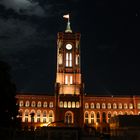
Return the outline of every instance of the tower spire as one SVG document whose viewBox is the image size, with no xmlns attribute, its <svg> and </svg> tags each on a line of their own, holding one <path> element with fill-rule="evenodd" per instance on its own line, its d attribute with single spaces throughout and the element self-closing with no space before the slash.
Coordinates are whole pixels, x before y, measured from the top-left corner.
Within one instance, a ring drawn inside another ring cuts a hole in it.
<svg viewBox="0 0 140 140">
<path fill-rule="evenodd" d="M 68 20 L 65 32 L 68 33 L 68 32 L 72 33 L 72 31 L 70 25 L 70 19 L 69 14 L 65 15 L 63 17 L 68 19 Z"/>
</svg>

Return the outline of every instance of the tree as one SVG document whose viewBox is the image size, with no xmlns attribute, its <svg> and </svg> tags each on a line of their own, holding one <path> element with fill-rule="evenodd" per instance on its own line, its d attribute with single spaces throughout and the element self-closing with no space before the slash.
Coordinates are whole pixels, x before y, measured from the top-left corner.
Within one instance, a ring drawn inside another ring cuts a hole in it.
<svg viewBox="0 0 140 140">
<path fill-rule="evenodd" d="M 18 106 L 16 102 L 17 102 L 16 99 L 16 88 L 15 83 L 12 82 L 10 75 L 10 71 L 11 67 L 6 63 L 2 61 L 0 61 L 0 127 L 11 127 L 15 125 L 17 119 L 18 111 Z"/>
</svg>

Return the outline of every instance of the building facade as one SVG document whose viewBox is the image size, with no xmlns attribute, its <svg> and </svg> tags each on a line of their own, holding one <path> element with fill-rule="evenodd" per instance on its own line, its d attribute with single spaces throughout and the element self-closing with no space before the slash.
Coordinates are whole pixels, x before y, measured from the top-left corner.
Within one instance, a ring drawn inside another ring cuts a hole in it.
<svg viewBox="0 0 140 140">
<path fill-rule="evenodd" d="M 67 25 L 65 32 L 59 32 L 57 36 L 57 67 L 56 76 L 55 91 L 54 96 L 36 94 L 20 93 L 17 96 L 18 101 L 19 105 L 19 116 L 22 120 L 23 126 L 31 127 L 32 126 L 36 127 L 43 126 L 64 126 L 79 127 L 90 126 L 96 128 L 102 126 L 106 126 L 109 124 L 111 116 L 122 115 L 126 114 L 130 115 L 136 115 L 140 114 L 140 96 L 93 96 L 95 95 L 90 96 L 84 94 L 84 85 L 82 80 L 81 69 L 80 56 L 81 58 L 80 51 L 80 40 L 81 34 L 72 32 L 69 19 Z"/>
</svg>

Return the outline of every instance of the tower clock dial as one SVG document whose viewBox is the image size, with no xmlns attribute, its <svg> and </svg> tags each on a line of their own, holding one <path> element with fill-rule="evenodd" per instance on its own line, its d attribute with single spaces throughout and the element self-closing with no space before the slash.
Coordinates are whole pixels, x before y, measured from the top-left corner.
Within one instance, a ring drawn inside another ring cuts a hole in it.
<svg viewBox="0 0 140 140">
<path fill-rule="evenodd" d="M 71 50 L 72 49 L 72 45 L 71 44 L 67 44 L 66 47 L 67 50 Z"/>
</svg>

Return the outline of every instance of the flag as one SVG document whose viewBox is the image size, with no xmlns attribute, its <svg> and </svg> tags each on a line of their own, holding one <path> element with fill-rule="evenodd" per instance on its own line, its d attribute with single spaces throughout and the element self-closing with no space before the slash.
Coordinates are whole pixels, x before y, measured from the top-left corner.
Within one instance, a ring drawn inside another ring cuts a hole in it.
<svg viewBox="0 0 140 140">
<path fill-rule="evenodd" d="M 63 18 L 65 18 L 69 19 L 69 14 L 65 15 L 63 15 Z"/>
</svg>

